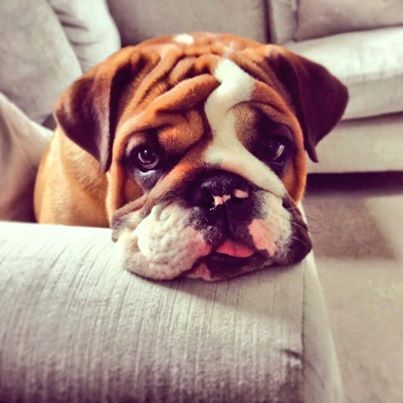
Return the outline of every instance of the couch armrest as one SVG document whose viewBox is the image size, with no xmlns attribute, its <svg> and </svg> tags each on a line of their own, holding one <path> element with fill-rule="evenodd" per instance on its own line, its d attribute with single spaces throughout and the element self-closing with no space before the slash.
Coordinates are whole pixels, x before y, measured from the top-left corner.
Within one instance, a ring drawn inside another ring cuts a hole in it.
<svg viewBox="0 0 403 403">
<path fill-rule="evenodd" d="M 340 400 L 340 381 L 321 291 L 316 275 L 312 256 L 293 268 L 263 271 L 226 282 L 210 283 L 186 279 L 163 283 L 144 280 L 118 267 L 108 229 L 36 225 L 2 222 L 0 228 L 0 401 L 68 402 L 91 401 L 161 401 L 169 402 L 190 401 L 224 402 L 228 401 L 335 402 Z"/>
</svg>

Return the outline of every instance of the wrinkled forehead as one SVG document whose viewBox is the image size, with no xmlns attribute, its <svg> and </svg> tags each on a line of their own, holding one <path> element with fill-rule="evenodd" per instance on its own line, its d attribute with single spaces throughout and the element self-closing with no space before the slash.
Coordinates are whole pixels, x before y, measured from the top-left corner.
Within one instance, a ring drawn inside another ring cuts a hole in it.
<svg viewBox="0 0 403 403">
<path fill-rule="evenodd" d="M 156 136 L 163 149 L 168 153 L 180 155 L 193 147 L 194 151 L 187 156 L 192 160 L 188 167 L 196 164 L 222 167 L 251 179 L 264 189 L 269 181 L 272 187 L 275 181 L 279 190 L 281 186 L 279 180 L 270 175 L 268 167 L 248 153 L 246 147 L 258 134 L 257 125 L 263 116 L 273 122 L 289 127 L 298 148 L 303 148 L 303 139 L 298 123 L 283 96 L 278 83 L 269 69 L 265 69 L 262 60 L 262 45 L 244 40 L 239 41 L 229 36 L 224 36 L 219 40 L 203 35 L 199 37 L 185 34 L 146 42 L 143 46 L 157 52 L 160 57 L 159 61 L 140 79 L 137 87 L 123 114 L 117 131 L 122 140 L 114 143 L 121 150 L 114 150 L 114 154 L 122 154 L 128 141 L 141 142 L 148 136 Z M 182 167 L 181 173 L 185 174 L 186 169 Z M 174 173 L 178 179 L 177 169 Z"/>
<path fill-rule="evenodd" d="M 119 121 L 118 132 L 123 136 L 157 127 L 161 135 L 168 129 L 179 125 L 183 131 L 183 124 L 188 123 L 194 128 L 193 133 L 187 131 L 178 135 L 178 131 L 170 130 L 170 134 L 160 138 L 161 142 L 167 141 L 166 146 L 187 147 L 192 144 L 206 127 L 214 131 L 224 115 L 229 111 L 235 111 L 235 118 L 239 115 L 241 124 L 258 109 L 275 121 L 283 123 L 288 121 L 291 114 L 289 106 L 282 96 L 281 86 L 267 64 L 263 62 L 265 54 L 264 46 L 255 42 L 230 35 L 220 35 L 204 34 L 184 34 L 154 39 L 144 42 L 139 48 L 143 68 L 138 69 L 134 87 L 124 98 L 125 103 L 123 112 Z M 251 106 L 246 114 L 246 106 Z"/>
</svg>

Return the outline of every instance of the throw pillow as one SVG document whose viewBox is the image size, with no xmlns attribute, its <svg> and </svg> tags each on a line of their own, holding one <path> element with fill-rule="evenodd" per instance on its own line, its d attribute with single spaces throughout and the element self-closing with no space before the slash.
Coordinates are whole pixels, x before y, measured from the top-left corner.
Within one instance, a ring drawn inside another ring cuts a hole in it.
<svg viewBox="0 0 403 403">
<path fill-rule="evenodd" d="M 33 221 L 33 190 L 37 169 L 43 152 L 52 134 L 51 131 L 37 124 L 31 120 L 19 109 L 2 94 L 0 93 L 0 187 L 0 220 L 8 220 Z"/>
<path fill-rule="evenodd" d="M 78 59 L 83 71 L 86 71 L 103 60 L 121 47 L 119 34 L 116 26 L 110 14 L 105 0 L 90 1 L 76 0 L 48 0 L 62 25 L 65 33 Z"/>
<path fill-rule="evenodd" d="M 1 64 L 0 75 L 0 89 L 8 98 L 22 109 L 30 118 L 39 123 L 43 123 L 50 115 L 55 102 L 63 90 L 82 73 L 80 65 L 56 15 L 46 0 L 36 0 L 34 6 L 32 0 L 0 1 L 0 13 L 1 17 L 0 32 L 1 39 L 0 44 Z"/>
</svg>

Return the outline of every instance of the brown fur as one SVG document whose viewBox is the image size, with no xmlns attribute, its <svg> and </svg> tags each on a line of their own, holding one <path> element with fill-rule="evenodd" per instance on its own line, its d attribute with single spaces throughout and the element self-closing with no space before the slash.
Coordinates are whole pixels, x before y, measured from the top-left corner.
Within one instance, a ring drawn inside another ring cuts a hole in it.
<svg viewBox="0 0 403 403">
<path fill-rule="evenodd" d="M 316 160 L 315 145 L 336 124 L 344 109 L 347 99 L 346 88 L 321 67 L 277 46 L 265 45 L 235 36 L 193 33 L 194 45 L 176 44 L 170 36 L 144 42 L 138 46 L 125 48 L 87 73 L 67 90 L 58 103 L 55 113 L 59 125 L 51 144 L 40 165 L 35 192 L 35 211 L 38 222 L 82 225 L 109 226 L 114 211 L 128 203 L 141 197 L 143 192 L 126 174 L 120 162 L 129 141 L 135 136 L 148 135 L 149 129 L 158 129 L 159 140 L 169 153 L 178 153 L 191 149 L 188 155 L 169 174 L 169 178 L 152 190 L 154 197 L 160 197 L 167 188 L 167 183 L 176 183 L 199 163 L 198 154 L 211 137 L 203 108 L 204 101 L 219 84 L 212 74 L 218 60 L 224 56 L 230 58 L 257 80 L 252 100 L 271 118 L 290 127 L 295 136 L 298 152 L 283 178 L 286 189 L 295 201 L 300 201 L 304 192 L 306 177 L 305 148 L 312 158 Z M 243 109 L 241 121 L 250 119 L 248 109 Z M 248 135 L 242 134 L 245 143 L 249 141 Z M 316 118 L 320 108 L 320 119 Z"/>
<path fill-rule="evenodd" d="M 54 223 L 74 225 L 108 226 L 108 220 L 105 208 L 105 201 L 107 186 L 106 176 L 101 170 L 97 161 L 85 151 L 67 137 L 59 128 L 56 132 L 49 148 L 43 158 L 39 168 L 35 190 L 35 211 L 38 222 L 45 223 Z"/>
</svg>

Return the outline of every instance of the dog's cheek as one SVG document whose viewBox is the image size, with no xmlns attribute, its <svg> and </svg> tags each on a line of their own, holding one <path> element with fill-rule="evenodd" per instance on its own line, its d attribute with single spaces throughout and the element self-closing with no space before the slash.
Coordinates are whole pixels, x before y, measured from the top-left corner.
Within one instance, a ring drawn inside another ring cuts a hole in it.
<svg viewBox="0 0 403 403">
<path fill-rule="evenodd" d="M 126 269 L 144 277 L 159 280 L 165 280 L 172 279 L 191 269 L 197 259 L 210 253 L 212 248 L 204 240 L 202 234 L 187 225 L 187 215 L 179 206 L 171 205 L 167 207 L 154 206 L 150 214 L 140 222 L 134 230 L 124 230 L 118 240 L 120 244 L 122 264 Z"/>
<path fill-rule="evenodd" d="M 253 242 L 257 250 L 267 251 L 270 257 L 274 256 L 276 250 L 276 246 L 273 234 L 267 222 L 263 220 L 258 219 L 254 219 L 248 227 L 249 232 L 252 236 Z"/>
<path fill-rule="evenodd" d="M 124 194 L 124 202 L 126 203 L 135 200 L 143 194 L 143 191 L 142 191 L 140 186 L 132 180 L 130 179 L 126 179 L 125 182 L 123 194 Z"/>
<path fill-rule="evenodd" d="M 292 200 L 297 203 L 301 201 L 306 187 L 307 169 L 306 157 L 304 151 L 299 149 L 291 164 L 289 164 L 282 178 L 285 187 Z"/>
<path fill-rule="evenodd" d="M 292 236 L 292 216 L 283 206 L 282 200 L 276 196 L 267 193 L 263 196 L 262 211 L 263 218 L 255 218 L 248 227 L 249 232 L 253 240 L 256 249 L 267 252 L 270 257 L 282 255 L 287 252 L 286 251 Z"/>
</svg>

